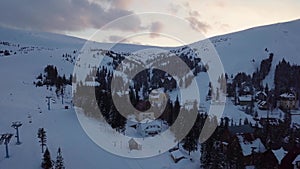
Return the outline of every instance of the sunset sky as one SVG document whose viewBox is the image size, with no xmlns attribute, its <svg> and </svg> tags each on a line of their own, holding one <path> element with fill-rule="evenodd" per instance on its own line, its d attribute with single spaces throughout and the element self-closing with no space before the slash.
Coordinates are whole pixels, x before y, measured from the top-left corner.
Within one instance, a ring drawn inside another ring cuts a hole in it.
<svg viewBox="0 0 300 169">
<path fill-rule="evenodd" d="M 172 46 L 181 44 L 173 38 L 168 37 L 167 32 L 174 32 L 169 35 L 176 36 L 176 32 L 181 33 L 192 38 L 185 40 L 189 43 L 206 37 L 210 37 L 253 27 L 298 19 L 300 19 L 300 0 L 253 0 L 249 1 L 243 0 L 48 0 L 1 0 L 0 13 L 0 25 L 6 27 L 38 31 L 54 32 L 89 39 L 96 31 L 100 29 L 101 36 L 96 38 L 99 42 L 115 42 L 121 40 L 126 43 L 147 44 L 165 46 Z M 155 17 L 143 16 L 142 13 L 156 13 Z M 188 24 L 190 28 L 184 27 L 179 20 L 185 20 Z M 158 17 L 159 14 L 164 15 L 170 15 L 167 17 Z M 131 37 L 124 40 L 124 35 Z M 167 18 L 174 17 L 173 21 Z"/>
</svg>

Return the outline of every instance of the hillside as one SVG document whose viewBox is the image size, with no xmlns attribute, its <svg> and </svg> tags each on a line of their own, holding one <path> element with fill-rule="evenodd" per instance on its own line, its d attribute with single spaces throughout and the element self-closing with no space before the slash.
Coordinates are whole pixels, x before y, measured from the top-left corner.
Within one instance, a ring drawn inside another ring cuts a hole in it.
<svg viewBox="0 0 300 169">
<path fill-rule="evenodd" d="M 12 138 L 9 148 L 11 158 L 5 159 L 5 146 L 1 144 L 0 155 L 0 169 L 17 169 L 22 168 L 39 169 L 42 155 L 37 136 L 38 129 L 44 127 L 47 133 L 47 145 L 54 160 L 58 147 L 62 147 L 62 152 L 67 168 L 77 169 L 86 168 L 102 168 L 115 169 L 119 168 L 138 169 L 179 169 L 184 168 L 195 169 L 199 167 L 199 151 L 192 154 L 193 161 L 186 159 L 175 165 L 168 152 L 150 158 L 138 159 L 121 158 L 101 149 L 89 138 L 80 124 L 73 108 L 66 110 L 65 106 L 72 107 L 72 89 L 69 85 L 66 90 L 65 103 L 61 104 L 60 98 L 56 96 L 54 91 L 47 90 L 46 87 L 36 87 L 33 83 L 47 65 L 55 65 L 60 75 L 67 74 L 72 74 L 77 56 L 86 40 L 50 33 L 34 32 L 0 28 L 0 51 L 8 51 L 9 55 L 0 54 L 0 75 L 2 79 L 0 85 L 0 133 L 16 133 L 11 126 L 12 121 L 22 121 L 23 125 L 20 130 L 21 145 L 15 145 L 15 138 Z M 211 38 L 211 40 L 217 51 L 223 64 L 226 73 L 235 75 L 239 72 L 245 72 L 252 74 L 257 68 L 262 60 L 268 57 L 270 52 L 274 53 L 271 71 L 264 81 L 272 87 L 275 67 L 283 58 L 293 64 L 300 64 L 299 56 L 300 52 L 300 20 L 290 22 L 265 26 Z M 236 124 L 241 118 L 250 117 L 241 111 L 231 112 L 235 109 L 231 102 L 226 105 L 224 114 L 232 118 Z M 133 52 L 154 47 L 121 44 L 112 50 L 117 53 L 124 52 Z M 202 101 L 206 99 L 208 81 L 207 75 L 200 73 L 197 78 Z M 145 54 L 155 60 L 155 55 L 151 56 L 151 49 L 141 52 L 137 52 L 137 59 L 143 63 Z M 180 53 L 189 53 L 185 47 L 167 48 L 155 47 L 169 51 L 176 51 Z M 47 103 L 46 96 L 52 96 L 51 111 L 47 110 Z M 201 45 L 202 41 L 191 44 L 191 48 Z M 193 52 L 187 56 L 195 59 Z M 61 57 L 65 54 L 69 54 L 70 58 Z M 204 106 L 208 108 L 209 104 L 205 101 Z"/>
</svg>

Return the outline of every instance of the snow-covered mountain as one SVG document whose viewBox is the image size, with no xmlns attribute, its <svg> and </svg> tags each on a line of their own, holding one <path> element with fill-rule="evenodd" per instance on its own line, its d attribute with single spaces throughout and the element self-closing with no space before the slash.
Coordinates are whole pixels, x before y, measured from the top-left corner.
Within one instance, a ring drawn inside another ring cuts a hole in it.
<svg viewBox="0 0 300 169">
<path fill-rule="evenodd" d="M 130 159 L 118 157 L 107 152 L 101 149 L 90 140 L 78 122 L 75 111 L 72 109 L 65 110 L 63 106 L 67 105 L 71 106 L 71 87 L 67 87 L 66 100 L 64 105 L 60 104 L 60 99 L 56 97 L 55 92 L 46 89 L 46 87 L 38 88 L 32 85 L 36 78 L 42 72 L 46 65 L 55 65 L 58 69 L 59 74 L 64 74 L 68 75 L 72 73 L 76 59 L 70 60 L 77 57 L 86 40 L 56 34 L 8 29 L 6 28 L 0 28 L 0 75 L 1 79 L 0 84 L 0 134 L 8 132 L 13 134 L 15 131 L 11 126 L 12 121 L 22 121 L 23 125 L 20 129 L 20 133 L 21 145 L 15 145 L 15 138 L 12 139 L 9 148 L 11 158 L 5 159 L 5 147 L 1 144 L 0 151 L 0 169 L 17 169 L 21 168 L 36 169 L 40 168 L 42 154 L 37 137 L 37 132 L 40 127 L 44 127 L 47 133 L 47 145 L 54 160 L 58 147 L 61 147 L 66 166 L 66 168 L 78 169 L 87 168 L 91 169 L 98 168 L 102 168 L 115 169 L 119 168 L 138 169 L 142 168 L 147 169 L 160 169 L 199 168 L 199 152 L 196 152 L 192 155 L 193 163 L 188 160 L 181 161 L 178 165 L 173 162 L 168 152 L 155 157 L 144 159 Z M 274 57 L 271 70 L 264 83 L 272 84 L 276 64 L 283 58 L 288 61 L 294 64 L 300 64 L 299 53 L 300 55 L 300 20 L 290 22 L 260 27 L 216 37 L 210 39 L 217 51 L 224 66 L 225 72 L 234 75 L 239 72 L 253 73 L 259 65 L 260 61 L 268 57 L 270 52 L 274 53 Z M 125 44 L 121 44 L 113 49 L 116 53 L 121 52 L 132 52 L 153 47 L 149 46 L 145 46 Z M 187 52 L 185 47 L 167 48 L 156 47 L 165 50 L 171 50 L 181 53 Z M 46 96 L 53 96 L 51 111 L 47 110 L 47 103 Z M 193 48 L 202 43 L 201 41 L 189 45 Z M 237 116 L 228 111 L 224 113 L 229 116 Z M 68 59 L 62 56 L 66 53 L 72 56 Z M 232 105 L 229 106 L 226 110 L 230 110 Z M 233 120 L 238 121 L 238 116 Z M 110 44 L 99 44 L 105 46 Z M 207 82 L 202 86 L 207 86 Z M 207 92 L 206 87 L 203 92 Z"/>
</svg>

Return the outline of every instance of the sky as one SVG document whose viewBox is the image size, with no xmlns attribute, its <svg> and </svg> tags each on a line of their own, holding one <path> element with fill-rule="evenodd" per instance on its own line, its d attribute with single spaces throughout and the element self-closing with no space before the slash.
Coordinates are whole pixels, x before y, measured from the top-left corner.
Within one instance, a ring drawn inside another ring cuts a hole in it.
<svg viewBox="0 0 300 169">
<path fill-rule="evenodd" d="M 252 27 L 300 19 L 300 0 L 253 0 L 249 1 L 243 0 L 1 0 L 0 11 L 0 26 L 21 29 L 59 33 L 102 42 L 109 42 L 113 43 L 118 42 L 165 46 L 177 46 L 186 43 L 191 43 L 206 38 L 246 29 Z"/>
</svg>

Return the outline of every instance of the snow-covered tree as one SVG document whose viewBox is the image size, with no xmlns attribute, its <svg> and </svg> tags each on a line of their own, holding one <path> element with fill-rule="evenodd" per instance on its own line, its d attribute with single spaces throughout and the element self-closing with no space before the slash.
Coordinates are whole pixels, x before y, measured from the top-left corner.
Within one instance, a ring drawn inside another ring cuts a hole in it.
<svg viewBox="0 0 300 169">
<path fill-rule="evenodd" d="M 65 169 L 64 164 L 63 158 L 61 153 L 61 149 L 59 147 L 57 154 L 55 165 L 55 169 Z"/>
<path fill-rule="evenodd" d="M 44 153 L 44 146 L 46 146 L 46 130 L 45 132 L 44 128 L 39 128 L 38 133 L 38 137 L 40 140 L 39 141 L 42 149 L 42 153 Z"/>
<path fill-rule="evenodd" d="M 49 148 L 47 148 L 43 156 L 43 160 L 41 166 L 43 169 L 52 169 L 53 167 L 53 162 L 52 162 L 50 153 L 48 149 Z"/>
</svg>

